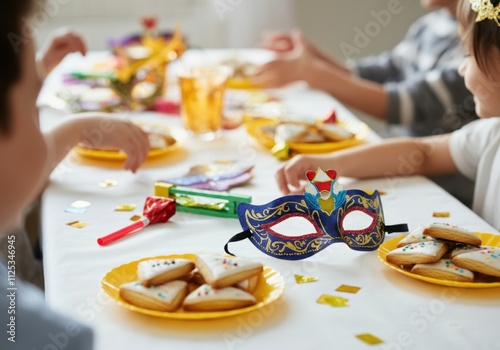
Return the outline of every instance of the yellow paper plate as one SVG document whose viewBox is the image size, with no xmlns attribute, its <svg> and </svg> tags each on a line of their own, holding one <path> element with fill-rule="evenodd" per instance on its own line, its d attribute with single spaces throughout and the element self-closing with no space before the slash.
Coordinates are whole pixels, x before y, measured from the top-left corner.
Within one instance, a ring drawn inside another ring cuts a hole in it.
<svg viewBox="0 0 500 350">
<path fill-rule="evenodd" d="M 348 140 L 335 142 L 313 143 L 289 143 L 290 150 L 299 153 L 309 154 L 320 153 L 325 153 L 356 146 L 362 144 L 370 132 L 370 128 L 365 123 L 361 122 L 339 121 L 339 123 L 349 131 L 355 134 L 355 138 Z M 265 118 L 246 116 L 244 121 L 246 126 L 247 132 L 259 143 L 270 150 L 275 144 L 274 139 L 268 136 L 266 133 L 262 132 L 262 128 L 268 125 L 271 125 L 277 121 L 273 118 Z"/>
<path fill-rule="evenodd" d="M 246 78 L 229 78 L 227 82 L 227 87 L 233 89 L 260 89 L 261 87 L 255 85 L 250 82 L 250 79 Z"/>
<path fill-rule="evenodd" d="M 93 159 L 99 160 L 116 161 L 124 161 L 127 157 L 126 153 L 122 151 L 92 149 L 76 146 L 74 149 L 77 154 L 83 157 Z M 163 156 L 178 149 L 179 145 L 178 141 L 173 137 L 174 143 L 167 146 L 167 147 L 149 150 L 148 154 L 147 159 L 151 159 Z M 136 123 L 140 126 L 143 125 L 148 127 L 148 129 L 155 128 L 161 133 L 170 134 L 169 128 L 162 124 L 148 124 Z"/>
<path fill-rule="evenodd" d="M 479 281 L 477 282 L 463 282 L 444 280 L 427 277 L 412 273 L 408 270 L 387 261 L 386 256 L 389 252 L 397 248 L 397 244 L 407 235 L 396 237 L 385 242 L 378 248 L 378 256 L 386 265 L 403 274 L 416 279 L 435 284 L 453 287 L 474 288 L 491 288 L 500 287 L 500 281 L 486 282 Z M 484 246 L 489 246 L 500 247 L 500 235 L 496 235 L 488 233 L 481 233 L 475 232 L 476 235 L 480 237 Z"/>
<path fill-rule="evenodd" d="M 119 295 L 119 289 L 120 285 L 137 280 L 137 266 L 140 261 L 152 259 L 167 259 L 182 258 L 194 261 L 196 258 L 196 254 L 176 254 L 171 255 L 145 258 L 127 263 L 114 268 L 107 273 L 101 281 L 101 285 L 104 291 L 121 306 L 133 311 L 157 317 L 175 319 L 196 320 L 222 318 L 241 314 L 258 309 L 277 300 L 284 293 L 285 282 L 283 277 L 277 271 L 265 265 L 256 289 L 253 294 L 257 300 L 256 304 L 252 306 L 235 310 L 208 312 L 191 312 L 185 311 L 181 308 L 175 312 L 164 312 L 147 309 L 135 306 L 122 299 Z"/>
</svg>

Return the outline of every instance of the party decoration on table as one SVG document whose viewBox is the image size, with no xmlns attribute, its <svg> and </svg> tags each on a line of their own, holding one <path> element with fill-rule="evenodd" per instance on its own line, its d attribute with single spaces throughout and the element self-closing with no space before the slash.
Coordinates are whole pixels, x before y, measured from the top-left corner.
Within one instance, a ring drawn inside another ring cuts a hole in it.
<svg viewBox="0 0 500 350">
<path fill-rule="evenodd" d="M 79 208 L 69 207 L 65 209 L 65 213 L 66 212 L 74 214 L 84 214 L 87 210 L 87 208 Z"/>
<path fill-rule="evenodd" d="M 316 277 L 305 276 L 296 274 L 295 273 L 294 277 L 297 284 L 309 283 L 317 281 L 319 279 Z"/>
<path fill-rule="evenodd" d="M 65 212 L 76 214 L 82 214 L 86 212 L 87 210 L 91 205 L 91 203 L 87 201 L 83 201 L 79 200 L 72 203 L 69 207 L 65 209 Z"/>
<path fill-rule="evenodd" d="M 469 0 L 472 6 L 472 10 L 478 13 L 476 18 L 476 22 L 480 22 L 486 19 L 494 20 L 499 27 L 500 25 L 500 0 Z"/>
<path fill-rule="evenodd" d="M 375 345 L 380 344 L 384 342 L 383 340 L 369 333 L 364 333 L 362 334 L 357 334 L 356 337 L 357 338 L 366 343 L 370 345 Z"/>
<path fill-rule="evenodd" d="M 233 187 L 239 186 L 249 182 L 252 178 L 253 165 L 244 165 L 234 161 L 216 161 L 216 162 L 204 165 L 197 165 L 192 167 L 187 174 L 181 177 L 168 179 L 164 181 L 175 185 L 214 191 L 226 191 Z"/>
<path fill-rule="evenodd" d="M 139 215 L 135 215 L 131 217 L 130 220 L 135 222 L 141 219 L 143 217 Z"/>
<path fill-rule="evenodd" d="M 116 206 L 115 211 L 126 211 L 124 212 L 134 211 L 136 209 L 137 205 L 135 204 L 120 204 Z"/>
<path fill-rule="evenodd" d="M 244 231 L 232 237 L 226 244 L 224 248 L 227 254 L 231 254 L 228 249 L 229 243 L 249 239 L 260 250 L 264 253 L 279 259 L 294 260 L 304 259 L 317 253 L 334 243 L 344 242 L 352 249 L 360 251 L 369 251 L 376 250 L 384 240 L 385 233 L 400 232 L 407 232 L 409 227 L 405 224 L 395 225 L 385 225 L 381 200 L 377 191 L 371 194 L 356 189 L 344 190 L 337 180 L 337 173 L 333 170 L 324 171 L 319 167 L 316 171 L 310 170 L 305 174 L 310 183 L 306 186 L 304 195 L 294 195 L 282 197 L 263 205 L 254 205 L 246 203 L 239 204 L 237 210 L 240 223 Z M 296 237 L 291 237 L 273 230 L 274 226 L 292 217 L 305 219 L 313 225 L 315 232 Z M 344 219 L 354 213 L 366 215 L 371 219 L 371 223 L 363 229 L 350 230 L 344 227 Z"/>
<path fill-rule="evenodd" d="M 168 221 L 176 212 L 176 202 L 169 198 L 149 196 L 146 199 L 143 211 L 143 217 L 139 220 L 132 224 L 116 231 L 110 234 L 97 239 L 97 243 L 102 246 L 112 243 L 151 224 L 164 223 Z"/>
<path fill-rule="evenodd" d="M 496 258 L 492 258 L 487 254 L 480 254 L 491 249 L 497 249 L 500 253 L 500 236 L 493 234 L 475 232 L 475 235 L 480 238 L 481 242 L 480 246 L 465 245 L 452 242 L 446 255 L 451 258 L 451 263 L 445 261 L 450 259 L 443 259 L 435 263 L 428 263 L 431 265 L 424 267 L 420 264 L 416 270 L 412 272 L 413 264 L 407 265 L 398 265 L 391 263 L 387 260 L 387 255 L 402 245 L 400 243 L 406 239 L 405 235 L 393 238 L 383 243 L 378 250 L 378 256 L 383 263 L 396 271 L 409 277 L 430 283 L 452 287 L 469 288 L 496 288 L 500 287 L 500 277 L 484 274 L 484 270 L 479 274 L 474 273 L 473 281 L 466 281 L 468 272 L 465 269 L 475 272 L 479 270 L 473 271 L 466 266 L 459 266 L 454 259 L 473 252 L 482 256 L 488 256 L 491 261 L 498 264 L 500 257 Z M 465 270 L 455 269 L 455 265 Z M 431 270 L 435 271 L 439 269 L 438 273 L 433 272 Z M 432 277 L 428 274 L 432 272 Z M 423 268 L 427 270 L 422 272 Z M 461 276 L 459 279 L 455 276 Z M 477 267 L 479 265 L 473 264 Z M 414 273 L 419 272 L 420 274 Z"/>
<path fill-rule="evenodd" d="M 61 91 L 59 96 L 66 101 L 72 110 L 76 112 L 101 110 L 109 112 L 123 110 L 133 110 L 154 109 L 156 99 L 166 94 L 167 81 L 166 76 L 167 66 L 182 55 L 187 48 L 181 31 L 178 26 L 170 33 L 160 34 L 158 28 L 158 21 L 155 17 L 142 18 L 143 35 L 127 37 L 123 39 L 110 41 L 113 55 L 98 63 L 88 71 L 74 71 L 65 77 L 64 83 L 68 87 Z"/>
<path fill-rule="evenodd" d="M 329 305 L 333 307 L 345 307 L 349 306 L 348 301 L 348 299 L 338 296 L 323 294 L 318 298 L 316 302 L 321 304 L 325 304 Z"/>
<path fill-rule="evenodd" d="M 285 160 L 297 153 L 324 153 L 355 146 L 363 143 L 370 130 L 368 126 L 361 122 L 357 122 L 342 120 L 338 120 L 332 117 L 331 111 L 325 118 L 314 119 L 289 115 L 272 118 L 253 117 L 249 115 L 244 119 L 247 131 L 257 142 L 271 151 L 274 156 L 281 160 Z"/>
<path fill-rule="evenodd" d="M 80 229 L 89 226 L 89 224 L 79 221 L 75 221 L 67 223 L 67 225 L 72 227 Z"/>
<path fill-rule="evenodd" d="M 433 217 L 443 218 L 447 218 L 450 217 L 450 212 L 433 212 Z"/>
<path fill-rule="evenodd" d="M 334 290 L 336 291 L 355 294 L 362 288 L 360 287 L 352 286 L 343 284 L 336 289 Z"/>
<path fill-rule="evenodd" d="M 181 187 L 165 182 L 157 182 L 155 185 L 155 195 L 163 197 L 171 198 L 176 201 L 178 211 L 204 215 L 230 218 L 234 218 L 238 217 L 236 210 L 239 203 L 251 203 L 251 196 L 232 194 L 225 192 L 221 192 Z M 211 202 L 201 202 L 204 199 Z"/>
<path fill-rule="evenodd" d="M 239 283 L 227 290 L 214 289 L 205 284 L 204 280 L 197 280 L 192 272 L 180 277 L 173 281 L 187 281 L 191 292 L 196 293 L 180 301 L 183 306 L 174 311 L 177 303 L 167 302 L 173 306 L 170 312 L 164 310 L 164 303 L 154 305 L 150 303 L 145 304 L 136 298 L 129 298 L 125 299 L 120 296 L 120 288 L 130 288 L 130 283 L 138 282 L 139 265 L 144 262 L 151 261 L 171 261 L 181 259 L 187 259 L 195 264 L 197 255 L 193 254 L 171 254 L 173 255 L 150 257 L 126 263 L 110 270 L 101 281 L 101 286 L 106 293 L 121 306 L 133 311 L 157 317 L 191 320 L 213 319 L 237 315 L 256 310 L 277 300 L 284 293 L 285 280 L 277 271 L 268 266 L 263 266 L 263 271 L 256 275 L 258 282 L 252 292 L 244 289 Z M 148 301 L 156 300 L 159 290 L 164 288 L 159 286 L 142 289 L 136 284 L 133 290 L 147 296 Z M 252 300 L 251 303 L 237 301 L 241 299 Z M 231 297 L 237 297 L 236 301 Z M 178 293 L 173 293 L 176 297 Z"/>
<path fill-rule="evenodd" d="M 112 179 L 108 179 L 98 183 L 99 187 L 103 188 L 107 188 L 114 187 L 118 185 L 118 181 Z"/>
</svg>

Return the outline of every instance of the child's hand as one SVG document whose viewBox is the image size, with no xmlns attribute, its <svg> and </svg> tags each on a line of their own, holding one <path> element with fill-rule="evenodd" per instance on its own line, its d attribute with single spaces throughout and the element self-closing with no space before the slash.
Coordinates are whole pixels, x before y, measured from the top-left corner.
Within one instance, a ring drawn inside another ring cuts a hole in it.
<svg viewBox="0 0 500 350">
<path fill-rule="evenodd" d="M 44 79 L 63 59 L 67 55 L 75 52 L 79 52 L 83 55 L 85 55 L 87 50 L 85 42 L 80 35 L 67 29 L 60 29 L 52 34 L 49 42 L 43 47 L 39 63 L 41 72 L 38 72 L 42 75 L 40 78 Z"/>
<path fill-rule="evenodd" d="M 278 53 L 282 53 L 292 51 L 294 47 L 294 44 L 291 33 L 287 32 L 270 32 L 264 33 L 262 42 L 259 47 Z"/>
<path fill-rule="evenodd" d="M 102 113 L 97 116 L 85 117 L 81 119 L 82 123 L 81 128 L 82 142 L 85 147 L 96 149 L 119 149 L 123 151 L 128 155 L 123 169 L 130 170 L 135 173 L 142 163 L 146 160 L 150 147 L 147 135 L 142 129 L 130 122 L 120 119 L 115 116 L 109 115 Z"/>
<path fill-rule="evenodd" d="M 276 35 L 268 39 L 268 46 L 273 47 L 277 54 L 277 58 L 259 67 L 256 72 L 251 78 L 253 84 L 269 87 L 279 87 L 298 80 L 307 80 L 308 72 L 312 65 L 313 61 L 317 60 L 314 47 L 303 35 L 300 31 L 293 31 L 288 35 L 286 34 Z"/>
<path fill-rule="evenodd" d="M 308 182 L 306 178 L 306 172 L 310 170 L 315 170 L 320 167 L 326 170 L 332 168 L 331 164 L 331 156 L 327 155 L 320 156 L 310 155 L 298 155 L 294 157 L 280 168 L 275 175 L 278 186 L 281 192 L 286 195 L 303 193 L 304 187 Z"/>
</svg>

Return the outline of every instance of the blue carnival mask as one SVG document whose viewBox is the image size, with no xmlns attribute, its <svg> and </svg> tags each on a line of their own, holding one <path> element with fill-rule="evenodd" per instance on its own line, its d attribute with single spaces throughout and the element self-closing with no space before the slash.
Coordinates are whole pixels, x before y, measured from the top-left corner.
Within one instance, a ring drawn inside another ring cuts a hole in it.
<svg viewBox="0 0 500 350">
<path fill-rule="evenodd" d="M 261 251 L 276 258 L 290 260 L 300 260 L 316 254 L 333 243 L 344 242 L 352 249 L 362 251 L 371 251 L 377 249 L 383 241 L 386 232 L 407 232 L 409 227 L 405 224 L 389 226 L 385 225 L 381 201 L 378 190 L 370 194 L 360 190 L 343 190 L 341 185 L 336 181 L 337 173 L 333 170 L 324 171 L 319 168 L 315 171 L 309 171 L 305 174 L 310 182 L 306 187 L 304 195 L 292 195 L 279 198 L 267 204 L 261 205 L 254 205 L 247 203 L 240 203 L 237 208 L 239 220 L 244 231 L 232 237 L 225 246 L 225 251 L 232 255 L 228 250 L 228 243 L 249 239 Z M 316 232 L 296 237 L 289 237 L 274 231 L 272 227 L 292 217 L 301 217 L 309 221 L 314 227 Z M 349 213 L 362 212 L 372 219 L 368 227 L 361 230 L 350 230 L 344 229 L 344 220 Z"/>
</svg>

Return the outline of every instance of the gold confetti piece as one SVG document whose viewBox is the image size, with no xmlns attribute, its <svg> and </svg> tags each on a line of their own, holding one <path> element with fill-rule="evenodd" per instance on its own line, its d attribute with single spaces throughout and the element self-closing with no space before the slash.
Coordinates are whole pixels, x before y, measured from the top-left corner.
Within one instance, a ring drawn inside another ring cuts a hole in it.
<svg viewBox="0 0 500 350">
<path fill-rule="evenodd" d="M 119 204 L 121 205 L 117 205 L 117 208 L 116 206 L 115 211 L 134 211 L 136 208 L 137 207 L 136 204 Z"/>
<path fill-rule="evenodd" d="M 366 189 L 363 191 L 370 195 L 373 194 L 375 190 L 371 189 Z M 381 196 L 385 195 L 388 193 L 382 190 L 377 190 Z"/>
<path fill-rule="evenodd" d="M 79 228 L 79 229 L 83 228 L 87 226 L 89 226 L 89 224 L 82 222 L 78 221 L 74 221 L 74 222 L 67 223 L 67 225 L 75 228 Z"/>
<path fill-rule="evenodd" d="M 344 307 L 348 306 L 348 299 L 342 297 L 331 295 L 323 294 L 317 299 L 317 303 L 326 304 L 327 304 L 333 307 Z"/>
<path fill-rule="evenodd" d="M 351 293 L 354 294 L 358 292 L 361 288 L 360 287 L 345 285 L 341 285 L 336 289 L 334 290 L 341 292 Z"/>
<path fill-rule="evenodd" d="M 356 337 L 366 343 L 370 345 L 376 345 L 384 342 L 383 341 L 383 340 L 369 333 L 366 333 L 362 334 L 357 334 Z"/>
<path fill-rule="evenodd" d="M 297 284 L 308 283 L 317 281 L 319 279 L 316 277 L 311 277 L 299 275 L 295 274 L 294 276 Z"/>
<path fill-rule="evenodd" d="M 113 187 L 118 185 L 118 182 L 116 180 L 108 179 L 104 181 L 99 183 L 99 187 L 104 188 Z"/>
<path fill-rule="evenodd" d="M 450 217 L 450 212 L 434 212 L 433 215 L 433 217 L 446 218 Z"/>
<path fill-rule="evenodd" d="M 76 208 L 87 208 L 91 206 L 91 202 L 79 200 L 74 202 L 71 205 L 71 207 Z"/>
<path fill-rule="evenodd" d="M 140 220 L 142 217 L 143 216 L 135 215 L 131 217 L 130 220 L 135 222 L 136 221 Z"/>
</svg>

